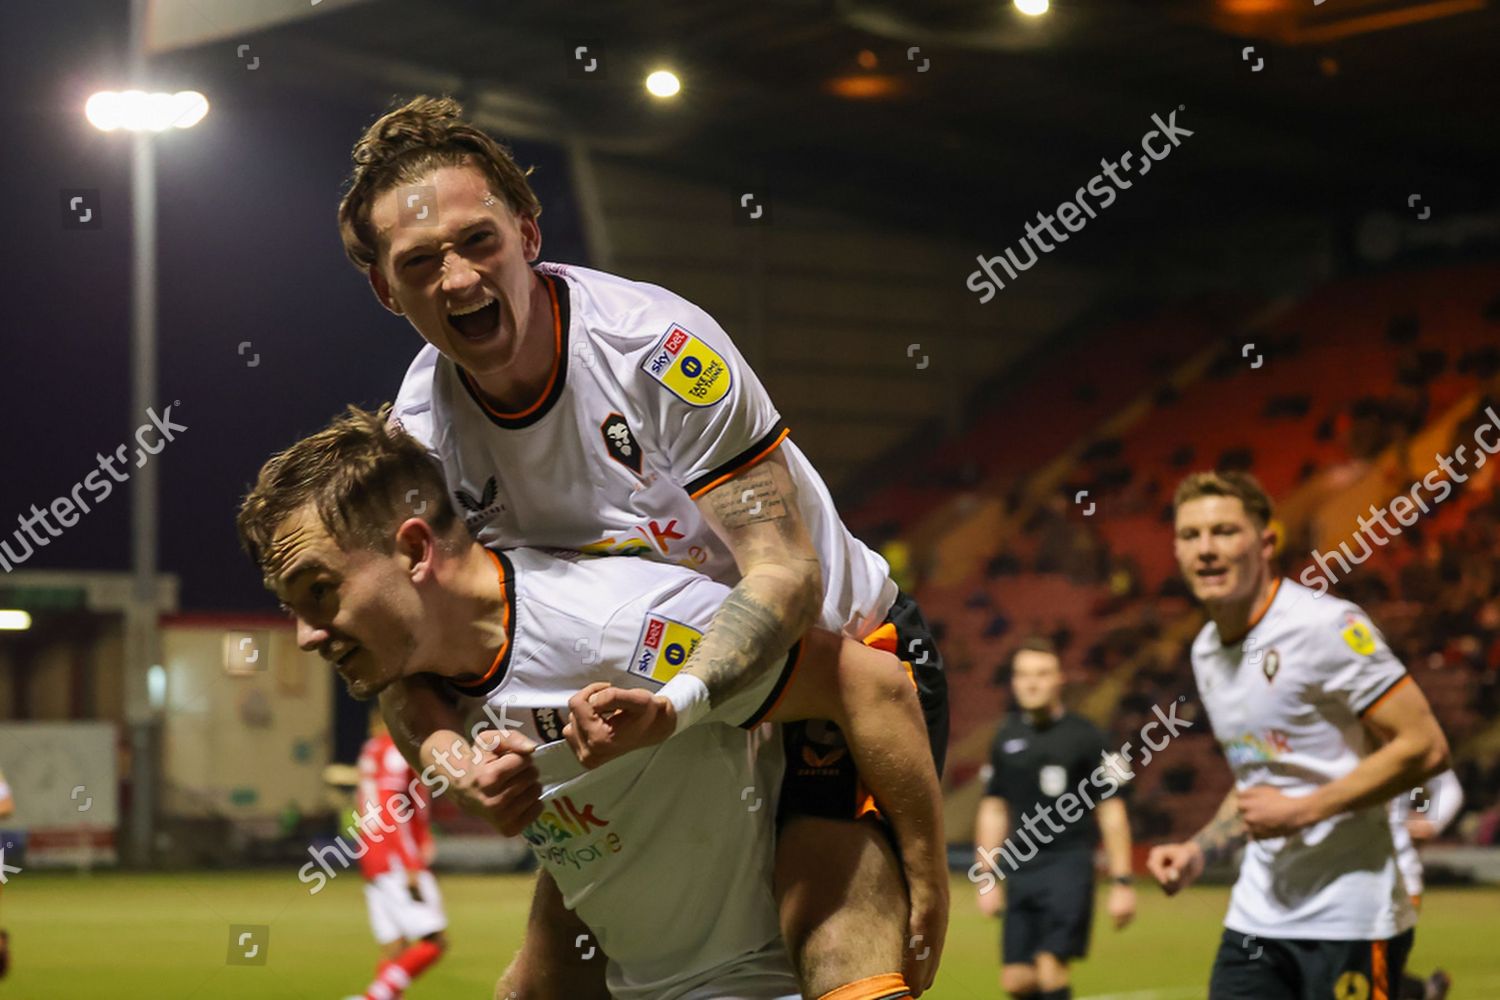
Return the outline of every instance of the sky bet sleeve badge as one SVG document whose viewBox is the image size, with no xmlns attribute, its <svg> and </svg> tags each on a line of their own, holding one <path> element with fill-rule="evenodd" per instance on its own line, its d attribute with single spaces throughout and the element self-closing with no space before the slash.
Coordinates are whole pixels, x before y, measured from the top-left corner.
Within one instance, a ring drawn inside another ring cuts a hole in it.
<svg viewBox="0 0 1500 1000">
<path fill-rule="evenodd" d="M 676 674 L 701 639 L 702 633 L 688 625 L 657 614 L 650 614 L 647 619 L 630 668 L 633 673 L 664 683 Z"/>
<path fill-rule="evenodd" d="M 1345 626 L 1342 630 L 1341 634 L 1346 644 L 1355 652 L 1364 656 L 1371 656 L 1375 651 L 1375 641 L 1369 625 L 1350 615 L 1345 618 Z"/>
<path fill-rule="evenodd" d="M 642 364 L 643 370 L 679 398 L 693 406 L 706 407 L 719 402 L 730 389 L 733 374 L 720 355 L 704 342 L 674 323 L 659 342 L 646 356 Z"/>
</svg>

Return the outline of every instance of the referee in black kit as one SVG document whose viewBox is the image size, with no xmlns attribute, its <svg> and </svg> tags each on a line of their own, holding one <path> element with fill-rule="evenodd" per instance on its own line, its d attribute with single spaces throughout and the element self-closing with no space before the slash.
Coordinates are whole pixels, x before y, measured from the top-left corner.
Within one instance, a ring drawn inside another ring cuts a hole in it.
<svg viewBox="0 0 1500 1000">
<path fill-rule="evenodd" d="M 998 729 L 991 752 L 991 774 L 976 817 L 976 864 L 969 872 L 979 889 L 979 905 L 984 914 L 1004 917 L 1001 987 L 1009 996 L 1047 1000 L 1070 1000 L 1069 961 L 1086 956 L 1093 913 L 1095 847 L 1102 836 L 1113 883 L 1107 908 L 1118 930 L 1133 918 L 1136 903 L 1131 881 L 1131 840 L 1123 799 L 1114 796 L 1120 781 L 1105 762 L 1104 736 L 1096 726 L 1062 707 L 1062 667 L 1053 645 L 1045 639 L 1027 639 L 1012 658 L 1012 687 L 1016 712 Z"/>
</svg>

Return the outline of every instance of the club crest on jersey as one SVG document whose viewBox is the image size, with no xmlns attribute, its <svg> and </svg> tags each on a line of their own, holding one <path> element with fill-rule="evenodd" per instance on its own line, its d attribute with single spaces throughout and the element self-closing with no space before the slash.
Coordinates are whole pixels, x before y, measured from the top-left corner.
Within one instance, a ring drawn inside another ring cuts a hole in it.
<svg viewBox="0 0 1500 1000">
<path fill-rule="evenodd" d="M 612 413 L 599 425 L 606 449 L 611 458 L 625 466 L 638 475 L 642 469 L 642 454 L 638 443 L 634 437 L 625 418 L 620 413 Z"/>
<path fill-rule="evenodd" d="M 504 510 L 504 503 L 497 501 L 498 489 L 495 477 L 491 475 L 487 480 L 484 487 L 478 496 L 461 486 L 455 489 L 455 498 L 467 522 L 483 521 Z"/>
<path fill-rule="evenodd" d="M 692 627 L 657 614 L 650 614 L 647 619 L 630 666 L 631 672 L 664 683 L 676 674 L 701 639 L 702 633 Z"/>
<path fill-rule="evenodd" d="M 1281 666 L 1279 651 L 1273 648 L 1265 656 L 1262 665 L 1263 672 L 1268 682 L 1273 681 Z"/>
<path fill-rule="evenodd" d="M 533 720 L 538 734 L 544 742 L 550 742 L 562 739 L 564 725 L 563 710 L 548 708 L 538 708 L 532 710 Z"/>
<path fill-rule="evenodd" d="M 732 373 L 720 355 L 707 344 L 674 323 L 654 348 L 646 355 L 641 367 L 645 372 L 679 398 L 693 406 L 706 407 L 718 402 L 727 394 L 732 382 Z"/>
<path fill-rule="evenodd" d="M 1347 645 L 1355 652 L 1364 656 L 1370 656 L 1377 650 L 1374 636 L 1370 626 L 1352 614 L 1348 614 L 1345 618 L 1341 635 Z"/>
</svg>

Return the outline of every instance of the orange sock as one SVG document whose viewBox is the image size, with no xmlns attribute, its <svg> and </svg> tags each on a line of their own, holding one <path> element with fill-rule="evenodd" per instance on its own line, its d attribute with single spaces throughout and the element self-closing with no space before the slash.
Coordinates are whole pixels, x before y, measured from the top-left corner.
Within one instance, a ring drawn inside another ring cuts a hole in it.
<svg viewBox="0 0 1500 1000">
<path fill-rule="evenodd" d="M 910 989 L 900 973 L 891 973 L 867 977 L 841 986 L 823 995 L 819 1000 L 900 1000 L 911 997 Z"/>
</svg>

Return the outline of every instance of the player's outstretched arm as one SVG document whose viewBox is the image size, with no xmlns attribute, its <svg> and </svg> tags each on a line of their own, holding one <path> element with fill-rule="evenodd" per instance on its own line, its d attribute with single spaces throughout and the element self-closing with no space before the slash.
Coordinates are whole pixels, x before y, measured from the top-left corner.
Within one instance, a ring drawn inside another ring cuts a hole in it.
<svg viewBox="0 0 1500 1000">
<path fill-rule="evenodd" d="M 1281 836 L 1344 812 L 1377 806 L 1384 807 L 1392 799 L 1449 767 L 1449 747 L 1422 691 L 1407 679 L 1398 683 L 1364 715 L 1363 722 L 1381 747 L 1364 758 L 1352 771 L 1302 798 L 1290 798 L 1265 785 L 1244 790 L 1240 795 L 1241 812 L 1253 837 Z"/>
<path fill-rule="evenodd" d="M 1147 860 L 1147 868 L 1169 896 L 1193 884 L 1202 873 L 1206 864 L 1220 860 L 1244 843 L 1247 835 L 1244 822 L 1239 813 L 1238 793 L 1231 788 L 1212 820 L 1187 842 L 1152 847 Z"/>
<path fill-rule="evenodd" d="M 454 793 L 464 810 L 487 821 L 505 836 L 516 836 L 541 813 L 539 773 L 529 755 L 536 745 L 517 732 L 493 730 L 478 734 L 479 747 L 475 747 L 464 735 L 459 708 L 436 677 L 420 674 L 393 682 L 380 695 L 381 710 L 395 744 L 428 784 L 439 782 Z"/>
<path fill-rule="evenodd" d="M 927 988 L 935 976 L 948 923 L 949 888 L 940 786 L 914 684 L 895 656 L 821 629 L 812 629 L 802 641 L 800 656 L 784 691 L 764 719 L 783 722 L 804 719 L 830 719 L 842 729 L 861 778 L 894 830 L 911 899 L 909 931 L 931 946 L 930 956 L 919 964 L 908 948 L 906 976 L 915 993 Z"/>
<path fill-rule="evenodd" d="M 751 686 L 782 661 L 794 642 L 817 621 L 823 597 L 820 561 L 797 503 L 797 490 L 783 454 L 778 451 L 704 494 L 696 501 L 706 520 L 731 550 L 741 575 L 680 671 L 661 691 L 676 707 L 677 731 L 701 719 L 707 710 Z"/>
</svg>

